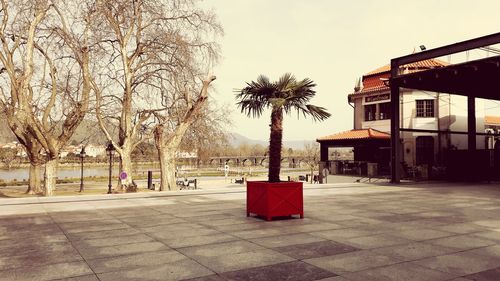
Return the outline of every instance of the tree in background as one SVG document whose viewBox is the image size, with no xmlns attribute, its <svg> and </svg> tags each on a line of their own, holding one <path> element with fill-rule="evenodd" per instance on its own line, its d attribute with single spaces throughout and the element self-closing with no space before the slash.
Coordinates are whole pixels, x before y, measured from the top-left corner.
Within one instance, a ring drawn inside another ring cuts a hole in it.
<svg viewBox="0 0 500 281">
<path fill-rule="evenodd" d="M 162 135 L 172 133 L 184 118 L 181 112 L 188 114 L 198 100 L 198 96 L 193 83 L 202 76 L 202 68 L 210 65 L 219 52 L 213 38 L 222 32 L 212 13 L 198 9 L 192 0 L 138 0 L 134 1 L 124 0 L 97 0 L 96 10 L 99 17 L 94 26 L 94 34 L 99 37 L 101 50 L 105 55 L 102 71 L 94 76 L 94 85 L 97 96 L 96 115 L 100 126 L 107 138 L 112 143 L 120 157 L 120 170 L 129 176 L 119 184 L 119 190 L 135 188 L 133 182 L 131 152 L 142 142 L 154 135 L 159 150 L 168 151 L 163 157 L 168 158 L 172 157 L 171 150 L 184 134 L 184 125 L 171 137 Z M 113 134 L 108 124 L 113 124 L 117 129 L 117 136 Z M 213 79 L 204 80 L 203 87 L 207 87 Z M 172 146 L 165 143 L 168 139 L 172 139 Z"/>
<path fill-rule="evenodd" d="M 6 168 L 10 170 L 16 161 L 20 160 L 19 159 L 17 156 L 17 149 L 9 148 L 0 148 L 0 162 L 3 163 Z"/>
<path fill-rule="evenodd" d="M 2 66 L 2 81 L 0 107 L 6 116 L 7 122 L 19 141 L 24 145 L 31 161 L 30 176 L 30 190 L 38 192 L 37 183 L 31 184 L 38 179 L 39 156 L 42 149 L 46 153 L 43 195 L 50 196 L 55 188 L 59 154 L 83 119 L 89 107 L 91 89 L 85 73 L 89 72 L 89 57 L 88 26 L 91 21 L 90 14 L 83 3 L 59 1 L 28 1 L 22 0 L 10 1 L 2 0 L 0 14 L 1 21 L 0 30 L 0 62 Z"/>
<path fill-rule="evenodd" d="M 311 116 L 314 120 L 321 121 L 327 119 L 331 115 L 323 108 L 309 104 L 309 100 L 315 95 L 314 87 L 316 86 L 313 81 L 307 78 L 299 81 L 292 75 L 288 73 L 282 76 L 278 81 L 271 83 L 268 78 L 262 75 L 255 81 L 248 83 L 246 87 L 238 91 L 236 98 L 241 111 L 248 116 L 260 117 L 265 109 L 271 110 L 269 157 L 269 169 L 268 178 L 269 182 L 280 182 L 282 140 L 283 122 L 283 113 L 289 114 L 293 111 L 297 110 L 299 114 L 301 113 L 305 116 Z"/>
<path fill-rule="evenodd" d="M 319 161 L 320 157 L 320 152 L 319 145 L 312 144 L 308 142 L 300 152 L 300 156 L 304 157 L 303 158 L 303 162 L 310 171 L 310 178 L 312 184 L 313 180 L 314 170 L 318 170 Z"/>
</svg>

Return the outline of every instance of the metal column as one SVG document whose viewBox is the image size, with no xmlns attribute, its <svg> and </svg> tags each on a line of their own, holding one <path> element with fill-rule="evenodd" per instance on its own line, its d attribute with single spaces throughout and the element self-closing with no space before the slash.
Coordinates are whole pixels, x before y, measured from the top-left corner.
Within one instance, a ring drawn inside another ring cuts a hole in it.
<svg viewBox="0 0 500 281">
<path fill-rule="evenodd" d="M 468 106 L 467 108 L 468 112 L 467 116 L 468 124 L 467 128 L 468 132 L 468 150 L 471 151 L 476 150 L 476 124 L 475 103 L 475 98 L 474 96 L 469 94 L 467 97 L 467 102 Z"/>
<path fill-rule="evenodd" d="M 401 153 L 400 130 L 400 89 L 398 84 L 391 80 L 390 86 L 391 92 L 391 183 L 400 183 L 400 169 Z M 393 60 L 391 63 L 391 78 L 395 78 L 398 74 L 399 64 Z"/>
</svg>

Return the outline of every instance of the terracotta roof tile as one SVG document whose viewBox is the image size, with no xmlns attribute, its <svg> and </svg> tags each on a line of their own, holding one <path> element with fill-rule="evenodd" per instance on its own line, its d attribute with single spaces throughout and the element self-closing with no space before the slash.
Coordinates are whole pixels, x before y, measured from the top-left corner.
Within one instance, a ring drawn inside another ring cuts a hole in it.
<svg viewBox="0 0 500 281">
<path fill-rule="evenodd" d="M 390 77 L 390 65 L 386 65 L 376 69 L 368 73 L 363 76 L 363 88 L 359 91 L 353 94 L 362 94 L 380 92 L 388 91 L 390 87 L 386 87 L 383 80 L 388 80 Z M 421 61 L 402 66 L 401 68 L 408 73 L 410 73 L 441 67 L 448 65 L 448 63 L 435 59 L 431 59 L 427 60 Z"/>
<path fill-rule="evenodd" d="M 352 130 L 339 133 L 318 138 L 317 141 L 343 140 L 366 139 L 390 139 L 390 134 L 385 133 L 371 128 L 367 129 L 355 130 Z"/>
<path fill-rule="evenodd" d="M 500 125 L 500 116 L 485 116 L 484 118 L 484 122 L 485 124 L 496 125 Z"/>
</svg>

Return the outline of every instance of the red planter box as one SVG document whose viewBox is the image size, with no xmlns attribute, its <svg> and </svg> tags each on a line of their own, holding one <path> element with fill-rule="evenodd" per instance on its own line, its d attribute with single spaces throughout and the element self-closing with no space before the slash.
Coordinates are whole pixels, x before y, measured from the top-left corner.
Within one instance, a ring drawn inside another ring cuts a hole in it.
<svg viewBox="0 0 500 281">
<path fill-rule="evenodd" d="M 258 181 L 249 181 L 247 184 L 247 217 L 252 213 L 264 217 L 269 221 L 274 217 L 283 216 L 300 215 L 300 218 L 303 218 L 303 182 L 283 182 L 273 183 Z"/>
</svg>

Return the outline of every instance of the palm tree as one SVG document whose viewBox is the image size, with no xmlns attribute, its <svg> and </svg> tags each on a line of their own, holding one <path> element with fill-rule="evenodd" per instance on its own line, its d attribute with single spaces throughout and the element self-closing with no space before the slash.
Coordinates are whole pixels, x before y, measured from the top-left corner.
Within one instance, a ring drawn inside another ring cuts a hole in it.
<svg viewBox="0 0 500 281">
<path fill-rule="evenodd" d="M 297 110 L 298 114 L 302 113 L 305 117 L 310 116 L 316 121 L 321 121 L 327 119 L 331 114 L 327 112 L 325 108 L 312 105 L 307 102 L 316 94 L 313 89 L 316 85 L 311 79 L 306 78 L 298 82 L 291 73 L 286 73 L 277 81 L 272 84 L 266 76 L 261 75 L 254 81 L 247 83 L 246 87 L 237 91 L 236 99 L 238 100 L 237 105 L 241 108 L 241 112 L 252 117 L 260 117 L 265 109 L 271 109 L 271 125 L 269 152 L 269 169 L 268 178 L 269 182 L 280 182 L 279 176 L 281 165 L 282 133 L 283 129 L 283 112 L 289 115 L 292 111 Z"/>
</svg>

